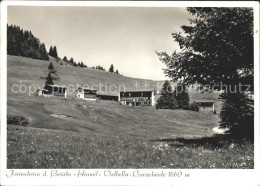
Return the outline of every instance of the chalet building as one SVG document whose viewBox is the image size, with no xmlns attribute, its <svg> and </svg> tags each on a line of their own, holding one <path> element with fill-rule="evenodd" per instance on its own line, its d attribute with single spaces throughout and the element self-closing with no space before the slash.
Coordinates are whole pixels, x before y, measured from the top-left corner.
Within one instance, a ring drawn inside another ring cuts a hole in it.
<svg viewBox="0 0 260 186">
<path fill-rule="evenodd" d="M 131 106 L 154 106 L 155 102 L 154 94 L 154 90 L 153 89 L 151 90 L 132 90 L 120 91 L 119 99 L 120 99 L 121 104 Z"/>
<path fill-rule="evenodd" d="M 93 89 L 81 87 L 77 89 L 77 98 L 79 98 L 85 100 L 90 100 L 94 101 L 97 100 L 97 90 L 95 89 Z"/>
<path fill-rule="evenodd" d="M 119 93 L 107 93 L 99 92 L 98 90 L 97 94 L 97 98 L 103 100 L 119 101 L 121 100 L 118 98 L 120 98 Z"/>
<path fill-rule="evenodd" d="M 210 112 L 214 112 L 215 108 L 214 101 L 206 100 L 196 100 L 198 101 L 194 101 L 198 104 L 199 110 L 201 112 L 208 112 L 206 113 Z"/>
<path fill-rule="evenodd" d="M 45 88 L 43 89 L 39 89 L 37 92 L 39 96 L 53 96 L 62 97 L 66 98 L 67 96 L 67 88 L 65 86 L 55 85 L 45 85 Z"/>
</svg>

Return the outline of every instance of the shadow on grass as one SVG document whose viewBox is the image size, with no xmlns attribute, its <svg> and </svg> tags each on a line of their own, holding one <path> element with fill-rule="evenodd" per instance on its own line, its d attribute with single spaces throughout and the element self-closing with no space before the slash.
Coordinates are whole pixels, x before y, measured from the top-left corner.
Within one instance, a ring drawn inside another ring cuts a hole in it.
<svg viewBox="0 0 260 186">
<path fill-rule="evenodd" d="M 239 145 L 241 145 L 247 142 L 249 142 L 253 144 L 253 140 L 235 138 L 228 136 L 230 135 L 221 134 L 217 134 L 215 135 L 210 137 L 192 138 L 172 138 L 160 139 L 150 140 L 153 142 L 163 142 L 168 143 L 169 146 L 178 147 L 202 147 L 210 149 L 221 148 L 232 148 L 232 147 L 234 144 Z"/>
</svg>

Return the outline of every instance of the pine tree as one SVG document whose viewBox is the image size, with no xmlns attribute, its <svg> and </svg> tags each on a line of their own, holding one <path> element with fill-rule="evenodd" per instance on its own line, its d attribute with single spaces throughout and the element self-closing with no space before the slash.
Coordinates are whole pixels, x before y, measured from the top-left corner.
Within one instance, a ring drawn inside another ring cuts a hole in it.
<svg viewBox="0 0 260 186">
<path fill-rule="evenodd" d="M 45 86 L 48 85 L 53 85 L 54 84 L 52 76 L 50 72 L 49 71 L 47 78 L 46 76 Z"/>
<path fill-rule="evenodd" d="M 189 110 L 190 108 L 190 101 L 187 89 L 186 90 L 186 86 L 180 83 L 178 83 L 175 88 L 174 93 L 176 100 L 178 104 L 179 109 Z"/>
<path fill-rule="evenodd" d="M 164 70 L 166 75 L 175 81 L 182 80 L 185 85 L 199 84 L 202 88 L 210 90 L 221 90 L 225 92 L 223 100 L 220 125 L 229 129 L 229 133 L 237 134 L 241 136 L 247 135 L 250 139 L 254 135 L 253 125 L 254 125 L 252 112 L 251 100 L 245 98 L 243 94 L 233 93 L 225 88 L 244 85 L 249 88 L 250 94 L 254 94 L 254 52 L 253 48 L 254 44 L 254 13 L 253 8 L 236 8 L 232 7 L 226 8 L 199 8 L 201 7 L 192 8 L 188 7 L 187 11 L 194 17 L 189 19 L 190 24 L 181 26 L 183 32 L 177 32 L 172 34 L 173 39 L 178 43 L 181 49 L 180 52 L 174 52 L 170 55 L 165 52 L 158 52 L 159 59 L 167 66 Z"/>
<path fill-rule="evenodd" d="M 16 50 L 18 50 L 14 36 L 13 36 L 9 34 L 8 33 L 7 42 L 7 54 L 10 55 L 18 55 L 18 51 Z"/>
<path fill-rule="evenodd" d="M 83 69 L 84 66 L 83 61 L 82 63 L 81 61 L 80 65 Z"/>
<path fill-rule="evenodd" d="M 64 56 L 63 60 L 64 62 L 68 62 L 68 60 L 66 56 Z"/>
<path fill-rule="evenodd" d="M 114 71 L 114 67 L 112 63 L 109 69 L 109 72 L 113 73 Z"/>
<path fill-rule="evenodd" d="M 42 43 L 39 48 L 40 58 L 40 59 L 45 60 L 49 60 L 49 57 L 46 50 L 45 45 L 46 44 Z"/>
<path fill-rule="evenodd" d="M 244 137 L 253 138 L 254 128 L 254 110 L 253 101 L 248 98 L 244 93 L 236 92 L 238 93 L 225 93 L 221 94 L 221 97 L 223 101 L 222 108 L 220 112 L 220 116 L 221 120 L 220 123 L 220 127 L 225 129 L 228 128 L 227 134 L 228 133 L 236 137 L 242 138 Z"/>
<path fill-rule="evenodd" d="M 69 64 L 73 65 L 74 64 L 74 60 L 75 59 L 71 58 L 70 57 Z"/>
<path fill-rule="evenodd" d="M 74 61 L 73 66 L 77 67 L 79 65 L 75 62 Z"/>
<path fill-rule="evenodd" d="M 54 46 L 53 49 L 53 56 L 54 58 L 58 58 L 58 55 L 56 46 Z"/>
<path fill-rule="evenodd" d="M 116 74 L 119 74 L 118 70 L 116 70 Z"/>
<path fill-rule="evenodd" d="M 53 50 L 52 45 L 49 50 L 49 55 L 52 56 L 53 56 Z"/>
<path fill-rule="evenodd" d="M 166 80 L 163 85 L 161 92 L 161 96 L 158 100 L 156 106 L 157 109 L 177 109 L 178 107 L 178 105 L 172 90 L 172 88 L 169 81 Z"/>
<path fill-rule="evenodd" d="M 51 74 L 54 69 L 54 67 L 51 61 L 48 67 L 48 68 L 50 72 Z"/>
</svg>

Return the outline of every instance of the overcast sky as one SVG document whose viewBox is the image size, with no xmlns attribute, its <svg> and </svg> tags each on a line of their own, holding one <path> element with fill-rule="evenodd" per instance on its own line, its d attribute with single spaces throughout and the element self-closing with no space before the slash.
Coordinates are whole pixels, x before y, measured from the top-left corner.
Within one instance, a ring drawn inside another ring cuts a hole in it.
<svg viewBox="0 0 260 186">
<path fill-rule="evenodd" d="M 178 44 L 174 42 L 171 33 L 181 31 L 180 26 L 189 23 L 188 19 L 190 16 L 184 8 L 143 8 L 89 7 L 36 7 L 28 6 L 12 7 L 8 6 L 8 24 L 14 24 L 19 26 L 25 30 L 31 30 L 34 35 L 40 39 L 40 41 L 45 43 L 48 52 L 50 46 L 56 45 L 58 50 L 58 55 L 62 58 L 66 55 L 68 59 L 72 56 L 76 62 L 82 61 L 88 66 L 93 66 L 102 65 L 107 71 L 111 63 L 121 73 L 126 76 L 156 80 L 164 80 L 165 78 L 162 69 L 165 66 L 159 61 L 155 51 L 166 51 L 171 53 L 175 50 L 179 50 Z"/>
</svg>

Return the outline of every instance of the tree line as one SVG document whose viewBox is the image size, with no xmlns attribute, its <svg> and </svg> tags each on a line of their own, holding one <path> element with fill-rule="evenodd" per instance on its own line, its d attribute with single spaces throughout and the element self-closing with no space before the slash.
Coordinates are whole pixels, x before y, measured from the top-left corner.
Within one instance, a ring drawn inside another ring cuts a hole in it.
<svg viewBox="0 0 260 186">
<path fill-rule="evenodd" d="M 14 25 L 7 25 L 7 54 L 10 55 L 14 55 L 18 56 L 29 57 L 35 59 L 45 60 L 49 60 L 49 55 L 59 60 L 58 51 L 56 46 L 50 46 L 49 51 L 48 53 L 46 50 L 45 43 L 41 43 L 39 39 L 33 35 L 31 31 L 29 31 L 25 30 L 25 31 L 18 26 Z M 72 57 L 68 60 L 66 56 L 64 56 L 63 61 L 68 64 L 76 67 L 87 68 L 87 64 L 86 66 L 82 61 L 80 62 L 76 62 Z M 109 72 L 119 74 L 118 70 L 114 71 L 114 67 L 112 63 L 109 69 Z M 103 71 L 107 71 L 102 66 L 98 65 L 98 66 L 92 68 L 95 69 L 101 70 Z M 61 61 L 61 65 L 63 64 Z"/>
<path fill-rule="evenodd" d="M 119 74 L 119 71 L 118 70 L 114 71 L 114 66 L 115 65 L 111 64 L 109 69 L 108 72 L 113 73 Z M 94 65 L 93 69 L 94 69 L 103 70 L 101 71 L 106 71 L 105 68 L 101 67 L 103 66 L 98 65 L 98 66 L 95 67 Z"/>
<path fill-rule="evenodd" d="M 103 70 L 101 71 L 106 71 L 105 68 L 101 67 L 103 66 L 98 65 L 98 66 L 92 68 L 94 69 Z"/>
<path fill-rule="evenodd" d="M 7 25 L 7 53 L 8 55 L 12 55 L 28 57 L 36 59 L 44 60 L 48 60 L 49 59 L 48 54 L 45 47 L 45 44 L 40 42 L 40 40 L 31 33 L 33 32 L 29 31 L 25 30 L 25 31 L 18 26 L 14 25 Z"/>
<path fill-rule="evenodd" d="M 63 58 L 63 61 L 68 64 L 76 67 L 87 68 L 87 64 L 86 66 L 83 62 L 78 62 L 78 63 L 75 61 L 74 60 L 71 56 L 70 60 L 69 61 L 65 55 Z"/>
</svg>

